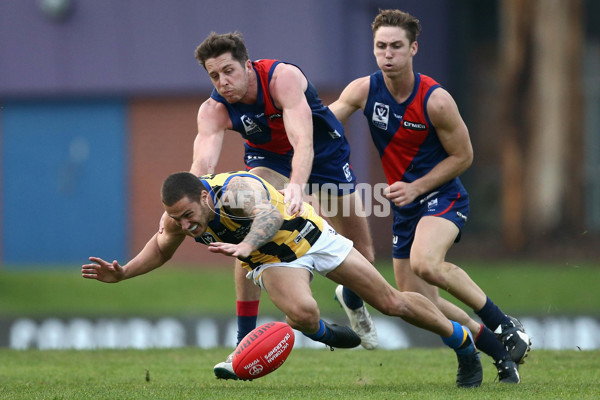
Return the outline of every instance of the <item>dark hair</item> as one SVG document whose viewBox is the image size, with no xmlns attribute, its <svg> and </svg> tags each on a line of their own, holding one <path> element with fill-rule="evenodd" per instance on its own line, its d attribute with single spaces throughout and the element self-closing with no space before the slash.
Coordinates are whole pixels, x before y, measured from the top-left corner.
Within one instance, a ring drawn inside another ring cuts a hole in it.
<svg viewBox="0 0 600 400">
<path fill-rule="evenodd" d="M 188 197 L 191 201 L 200 202 L 202 190 L 206 190 L 198 177 L 188 172 L 178 172 L 167 177 L 162 186 L 161 194 L 163 203 L 167 206 L 172 206 L 185 197 Z"/>
<path fill-rule="evenodd" d="M 237 60 L 242 66 L 250 58 L 241 33 L 236 31 L 232 33 L 220 34 L 213 32 L 195 49 L 195 57 L 204 68 L 206 60 L 210 58 L 215 58 L 227 52 L 231 53 L 233 59 Z"/>
<path fill-rule="evenodd" d="M 409 43 L 413 43 L 417 38 L 421 31 L 421 26 L 418 19 L 406 12 L 400 10 L 392 9 L 381 10 L 372 23 L 373 37 L 378 29 L 383 26 L 399 27 L 406 31 L 406 33 Z"/>
</svg>

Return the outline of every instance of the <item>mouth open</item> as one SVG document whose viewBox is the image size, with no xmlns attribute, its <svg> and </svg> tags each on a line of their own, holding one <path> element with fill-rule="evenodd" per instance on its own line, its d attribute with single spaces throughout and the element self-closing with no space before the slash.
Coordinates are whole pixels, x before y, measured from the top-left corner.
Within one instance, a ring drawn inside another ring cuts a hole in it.
<svg viewBox="0 0 600 400">
<path fill-rule="evenodd" d="M 189 228 L 188 229 L 189 232 L 193 234 L 195 234 L 198 232 L 194 232 L 198 229 L 198 224 L 195 224 L 193 225 Z"/>
</svg>

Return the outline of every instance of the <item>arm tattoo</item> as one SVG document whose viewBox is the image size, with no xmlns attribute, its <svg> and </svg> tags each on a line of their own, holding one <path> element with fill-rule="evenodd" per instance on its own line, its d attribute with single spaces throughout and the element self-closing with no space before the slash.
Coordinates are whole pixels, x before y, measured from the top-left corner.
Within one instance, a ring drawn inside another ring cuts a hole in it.
<svg viewBox="0 0 600 400">
<path fill-rule="evenodd" d="M 252 178 L 236 177 L 230 181 L 227 190 L 231 206 L 230 207 L 231 212 L 241 217 L 252 219 L 253 221 L 249 231 L 243 241 L 252 246 L 253 249 L 257 249 L 274 237 L 279 230 L 283 222 L 283 217 L 279 211 L 270 201 L 270 197 L 268 192 L 260 182 Z"/>
</svg>

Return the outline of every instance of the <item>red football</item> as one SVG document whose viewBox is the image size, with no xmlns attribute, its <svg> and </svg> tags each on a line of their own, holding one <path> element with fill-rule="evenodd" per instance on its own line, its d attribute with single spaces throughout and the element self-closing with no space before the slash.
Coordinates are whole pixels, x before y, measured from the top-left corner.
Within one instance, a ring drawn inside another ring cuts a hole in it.
<svg viewBox="0 0 600 400">
<path fill-rule="evenodd" d="M 256 328 L 243 338 L 235 350 L 233 358 L 233 370 L 240 379 L 255 379 L 266 375 L 272 372 L 281 366 L 289 355 L 294 345 L 295 337 L 292 329 L 288 324 L 281 322 L 270 322 Z"/>
</svg>

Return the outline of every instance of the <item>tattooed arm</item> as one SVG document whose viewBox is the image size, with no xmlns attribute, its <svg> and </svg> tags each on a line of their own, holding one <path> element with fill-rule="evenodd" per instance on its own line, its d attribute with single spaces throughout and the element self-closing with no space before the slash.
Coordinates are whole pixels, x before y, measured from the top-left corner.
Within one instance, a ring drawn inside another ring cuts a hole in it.
<svg viewBox="0 0 600 400">
<path fill-rule="evenodd" d="M 233 177 L 229 183 L 226 191 L 223 195 L 222 202 L 227 205 L 228 212 L 239 217 L 245 217 L 253 220 L 249 231 L 242 242 L 238 244 L 216 242 L 209 245 L 209 251 L 237 257 L 246 257 L 273 238 L 279 230 L 283 222 L 283 216 L 270 201 L 269 194 L 260 181 L 247 177 Z"/>
</svg>

